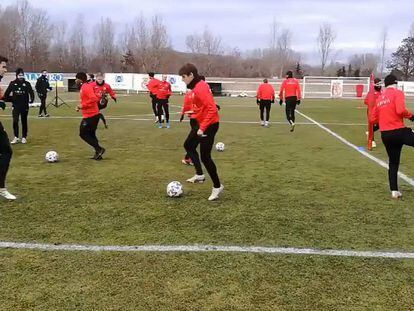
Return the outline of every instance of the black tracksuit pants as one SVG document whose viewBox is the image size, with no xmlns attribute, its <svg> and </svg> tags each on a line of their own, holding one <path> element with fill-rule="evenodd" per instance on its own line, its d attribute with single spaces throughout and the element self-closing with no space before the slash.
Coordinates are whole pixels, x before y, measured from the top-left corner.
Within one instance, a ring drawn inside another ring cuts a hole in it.
<svg viewBox="0 0 414 311">
<path fill-rule="evenodd" d="M 47 96 L 46 94 L 44 95 L 39 95 L 39 98 L 41 102 L 41 105 L 39 109 L 39 115 L 42 115 L 44 113 L 45 116 L 47 114 L 46 107 L 46 102 Z"/>
<path fill-rule="evenodd" d="M 150 96 L 152 101 L 152 109 L 155 117 L 156 116 L 157 118 L 158 114 L 157 109 L 158 100 L 156 96 L 156 95 L 151 94 Z"/>
<path fill-rule="evenodd" d="M 96 132 L 98 124 L 100 119 L 100 115 L 99 114 L 92 117 L 82 119 L 80 126 L 80 137 L 87 143 L 95 149 L 95 152 L 99 152 L 101 149 L 101 145 L 100 147 L 99 142 L 96 136 Z"/>
<path fill-rule="evenodd" d="M 163 122 L 162 121 L 162 114 L 165 113 L 166 123 L 169 123 L 169 110 L 168 99 L 158 99 L 157 105 L 158 119 L 159 123 Z"/>
<path fill-rule="evenodd" d="M 270 100 L 260 100 L 259 104 L 260 112 L 260 117 L 261 121 L 269 121 L 270 115 L 271 105 L 272 101 Z M 264 117 L 264 113 L 266 110 L 266 120 Z"/>
<path fill-rule="evenodd" d="M 219 122 L 215 123 L 209 126 L 204 133 L 205 137 L 201 137 L 196 134 L 199 128 L 197 121 L 191 118 L 191 130 L 184 144 L 185 149 L 192 160 L 193 163 L 196 170 L 196 175 L 202 175 L 203 173 L 201 162 L 203 163 L 209 175 L 213 182 L 214 188 L 219 188 L 221 185 L 217 172 L 217 169 L 215 164 L 211 157 L 211 152 L 213 147 L 214 141 L 215 136 L 219 128 Z M 201 163 L 200 161 L 200 157 L 197 151 L 198 144 L 200 145 Z"/>
<path fill-rule="evenodd" d="M 399 129 L 381 132 L 381 136 L 387 152 L 389 159 L 389 168 L 388 172 L 390 189 L 392 191 L 398 191 L 398 173 L 400 161 L 401 152 L 403 145 L 406 145 L 414 147 L 414 135 L 413 131 L 409 128 L 403 128 Z"/>
<path fill-rule="evenodd" d="M 9 138 L 3 126 L 0 121 L 0 188 L 5 188 L 5 183 L 7 174 L 12 156 L 12 149 L 9 140 Z"/>
<path fill-rule="evenodd" d="M 295 123 L 295 111 L 297 103 L 297 97 L 295 96 L 285 97 L 286 109 L 286 117 L 288 121 L 290 124 Z"/>
<path fill-rule="evenodd" d="M 19 108 L 21 107 L 13 107 L 12 111 L 13 121 L 13 127 L 14 135 L 15 137 L 19 137 L 19 119 L 21 120 L 22 126 L 22 137 L 25 138 L 27 137 L 28 129 L 28 118 L 29 108 L 27 107 Z"/>
</svg>

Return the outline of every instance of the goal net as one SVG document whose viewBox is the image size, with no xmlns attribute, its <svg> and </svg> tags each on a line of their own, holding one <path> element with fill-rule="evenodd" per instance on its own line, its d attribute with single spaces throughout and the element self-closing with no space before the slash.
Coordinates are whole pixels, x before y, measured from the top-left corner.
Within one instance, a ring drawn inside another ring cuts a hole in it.
<svg viewBox="0 0 414 311">
<path fill-rule="evenodd" d="M 370 77 L 333 77 L 311 76 L 306 76 L 303 78 L 302 91 L 303 98 L 345 98 L 354 99 L 363 97 L 369 90 Z"/>
</svg>

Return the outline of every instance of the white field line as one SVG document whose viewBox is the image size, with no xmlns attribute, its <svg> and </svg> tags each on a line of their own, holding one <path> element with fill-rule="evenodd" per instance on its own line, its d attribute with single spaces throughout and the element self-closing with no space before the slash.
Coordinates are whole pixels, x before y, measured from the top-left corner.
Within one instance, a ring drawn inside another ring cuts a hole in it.
<svg viewBox="0 0 414 311">
<path fill-rule="evenodd" d="M 105 118 L 109 120 L 114 120 L 137 121 L 154 121 L 153 117 L 152 119 L 143 118 L 132 118 L 135 117 L 140 117 L 153 116 L 153 114 L 143 114 L 141 115 L 128 115 L 110 116 L 106 115 Z M 35 116 L 29 116 L 29 119 L 38 120 L 63 119 L 81 119 L 81 116 L 53 116 L 46 118 L 39 118 Z M 367 126 L 363 123 L 342 123 L 328 122 L 320 124 L 327 125 L 350 126 Z M 245 124 L 259 124 L 259 121 L 242 121 L 220 120 L 220 123 Z M 288 125 L 288 121 L 271 121 L 270 124 L 281 125 Z M 310 122 L 297 122 L 296 125 L 310 125 L 314 126 L 317 124 Z M 11 118 L 11 115 L 0 115 L 0 118 Z M 176 120 L 169 120 L 172 122 L 180 122 L 177 118 Z M 174 112 L 170 114 L 180 114 L 180 112 Z M 186 119 L 182 122 L 188 122 Z"/>
<path fill-rule="evenodd" d="M 383 167 L 388 170 L 388 164 L 385 162 L 379 159 L 367 152 L 363 150 L 360 150 L 358 147 L 339 135 L 323 125 L 308 116 L 297 110 L 296 111 L 297 113 L 306 119 L 313 123 L 333 136 L 339 140 L 346 145 L 350 147 L 358 152 L 364 156 L 375 162 L 379 165 Z M 398 174 L 399 177 L 412 186 L 414 186 L 414 180 L 406 175 L 400 172 Z"/>
<path fill-rule="evenodd" d="M 180 253 L 193 252 L 216 252 L 239 253 L 274 254 L 312 255 L 323 256 L 353 257 L 372 258 L 407 259 L 414 259 L 414 252 L 369 251 L 338 250 L 334 249 L 323 250 L 310 248 L 278 247 L 241 246 L 203 245 L 139 245 L 135 246 L 101 245 L 58 244 L 25 243 L 9 242 L 0 242 L 0 249 L 24 249 L 50 251 L 68 251 L 101 252 L 176 252 Z"/>
</svg>

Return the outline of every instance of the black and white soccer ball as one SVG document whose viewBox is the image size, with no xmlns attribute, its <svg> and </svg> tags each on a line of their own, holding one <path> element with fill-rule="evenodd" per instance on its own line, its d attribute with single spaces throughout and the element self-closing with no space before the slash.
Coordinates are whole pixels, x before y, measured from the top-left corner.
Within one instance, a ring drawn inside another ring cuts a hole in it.
<svg viewBox="0 0 414 311">
<path fill-rule="evenodd" d="M 216 147 L 216 150 L 220 152 L 223 152 L 225 149 L 225 144 L 222 142 L 218 142 L 215 147 Z"/>
<path fill-rule="evenodd" d="M 57 152 L 55 151 L 50 151 L 48 152 L 47 152 L 45 156 L 45 160 L 50 163 L 53 163 L 58 162 L 59 158 L 59 156 Z"/>
<path fill-rule="evenodd" d="M 183 193 L 183 187 L 181 183 L 177 181 L 171 181 L 167 186 L 167 195 L 170 197 L 180 197 Z"/>
</svg>

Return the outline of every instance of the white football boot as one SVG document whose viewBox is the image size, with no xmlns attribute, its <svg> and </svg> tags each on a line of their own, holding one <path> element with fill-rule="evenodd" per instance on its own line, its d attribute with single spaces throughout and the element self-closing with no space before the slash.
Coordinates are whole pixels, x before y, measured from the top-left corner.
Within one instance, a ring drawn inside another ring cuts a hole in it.
<svg viewBox="0 0 414 311">
<path fill-rule="evenodd" d="M 187 182 L 192 183 L 203 183 L 205 181 L 205 177 L 204 173 L 203 175 L 196 175 L 198 174 L 195 175 L 191 178 L 187 179 Z"/>
<path fill-rule="evenodd" d="M 399 191 L 391 191 L 391 197 L 394 199 L 398 199 L 402 197 L 402 193 Z"/>
<path fill-rule="evenodd" d="M 19 142 L 20 141 L 19 138 L 15 137 L 14 138 L 10 143 L 13 144 L 15 144 Z"/>
<path fill-rule="evenodd" d="M 13 195 L 9 192 L 8 192 L 6 188 L 0 188 L 0 196 L 8 200 L 16 200 L 16 196 Z"/>
<path fill-rule="evenodd" d="M 375 141 L 372 141 L 372 148 L 376 148 L 377 146 Z"/>
<path fill-rule="evenodd" d="M 27 143 L 27 139 L 23 137 L 21 141 L 23 143 L 21 144 L 26 144 Z"/>
<path fill-rule="evenodd" d="M 269 122 L 267 121 L 265 121 L 265 125 L 263 126 L 268 127 L 269 127 Z"/>
<path fill-rule="evenodd" d="M 265 126 L 265 121 L 261 121 L 261 126 Z"/>
<path fill-rule="evenodd" d="M 209 198 L 207 199 L 210 201 L 211 201 L 215 200 L 219 198 L 219 194 L 224 190 L 224 186 L 222 185 L 218 188 L 214 188 L 213 187 L 212 192 Z"/>
</svg>

